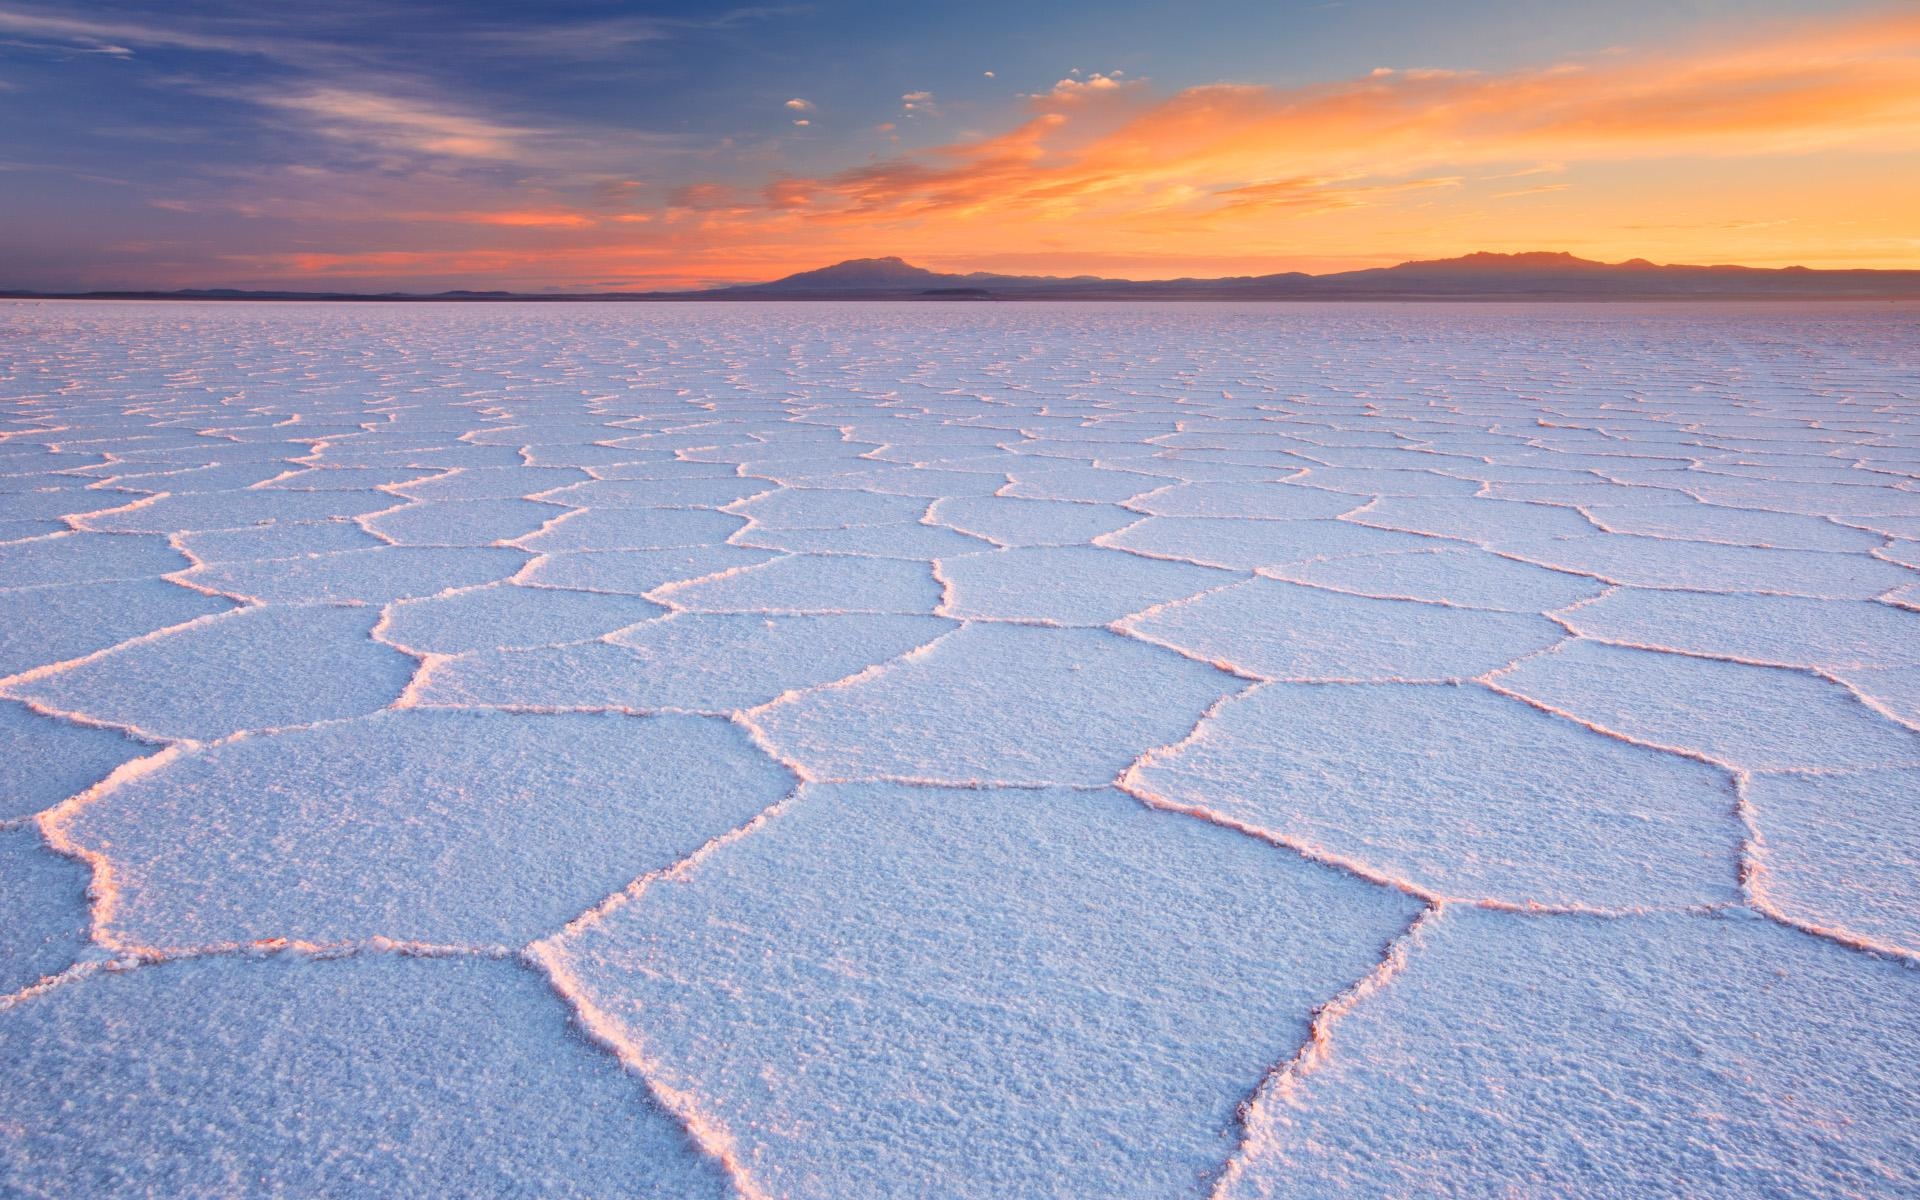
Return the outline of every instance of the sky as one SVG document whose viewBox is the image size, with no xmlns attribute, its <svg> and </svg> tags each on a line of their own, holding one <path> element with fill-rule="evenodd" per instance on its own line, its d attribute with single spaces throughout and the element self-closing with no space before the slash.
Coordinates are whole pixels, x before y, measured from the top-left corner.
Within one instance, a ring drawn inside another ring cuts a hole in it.
<svg viewBox="0 0 1920 1200">
<path fill-rule="evenodd" d="M 682 288 L 767 279 L 849 258 L 895 255 L 933 269 L 1153 278 L 1341 270 L 1481 251 L 1565 250 L 1594 259 L 1920 269 L 1920 3 L 1834 0 L 1113 0 L 722 4 L 461 0 L 160 0 L 0 4 L 0 288 L 300 287 L 365 290 Z"/>
</svg>

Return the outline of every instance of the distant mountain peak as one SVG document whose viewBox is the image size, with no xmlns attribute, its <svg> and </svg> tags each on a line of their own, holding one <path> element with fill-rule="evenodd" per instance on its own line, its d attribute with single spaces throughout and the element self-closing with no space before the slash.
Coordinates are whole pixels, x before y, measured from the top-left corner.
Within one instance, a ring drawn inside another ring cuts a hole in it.
<svg viewBox="0 0 1920 1200">
<path fill-rule="evenodd" d="M 806 273 L 811 274 L 822 274 L 831 272 L 850 273 L 873 271 L 906 271 L 932 273 L 908 263 L 899 256 L 879 257 L 849 259 Z"/>
<path fill-rule="evenodd" d="M 766 284 L 750 285 L 758 290 L 854 290 L 944 285 L 960 280 L 959 276 L 941 274 L 910 264 L 896 256 L 846 260 L 818 269 L 797 273 Z"/>
<path fill-rule="evenodd" d="M 1558 270 L 1603 268 L 1609 264 L 1578 257 L 1566 251 L 1538 251 L 1506 253 L 1480 251 L 1453 258 L 1433 260 L 1417 260 L 1403 263 L 1392 270 L 1432 270 L 1436 269 L 1497 271 L 1502 270 Z"/>
</svg>

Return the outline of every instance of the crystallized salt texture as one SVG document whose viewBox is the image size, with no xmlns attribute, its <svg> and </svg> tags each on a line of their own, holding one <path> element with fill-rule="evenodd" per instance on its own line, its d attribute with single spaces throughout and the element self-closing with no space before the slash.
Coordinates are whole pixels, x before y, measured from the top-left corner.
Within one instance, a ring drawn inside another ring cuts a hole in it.
<svg viewBox="0 0 1920 1200">
<path fill-rule="evenodd" d="M 1914 804 L 1920 778 L 1920 404 L 1910 307 L 1295 305 L 55 305 L 8 303 L 0 408 L 0 968 L 0 1192 L 1099 1197 L 1301 1194 L 1855 1194 L 1899 1191 L 1917 1169 Z"/>
<path fill-rule="evenodd" d="M 428 944 L 516 945 L 551 930 L 646 872 L 664 868 L 772 804 L 791 786 L 791 775 L 756 751 L 739 728 L 711 718 L 477 713 L 411 710 L 248 738 L 187 754 L 106 792 L 60 822 L 62 836 L 113 864 L 110 934 L 124 943 L 161 947 L 234 944 L 276 938 L 325 944 L 379 938 Z"/>
</svg>

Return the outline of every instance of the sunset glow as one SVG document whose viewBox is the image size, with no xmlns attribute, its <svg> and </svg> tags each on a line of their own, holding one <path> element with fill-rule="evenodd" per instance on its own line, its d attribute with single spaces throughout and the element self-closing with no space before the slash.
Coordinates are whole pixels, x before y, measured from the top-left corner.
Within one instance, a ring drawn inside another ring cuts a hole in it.
<svg viewBox="0 0 1920 1200">
<path fill-rule="evenodd" d="M 1496 4 L 1449 6 L 1450 28 L 1385 2 L 1222 10 L 1174 29 L 1151 18 L 1046 20 L 1058 48 L 1007 52 L 979 30 L 952 30 L 952 61 L 903 63 L 894 47 L 935 17 L 795 8 L 616 15 L 604 4 L 564 5 L 544 21 L 509 28 L 479 4 L 431 24 L 417 11 L 300 20 L 154 6 L 0 6 L 0 104 L 12 110 L 0 155 L 7 287 L 213 286 L 667 288 L 762 279 L 851 257 L 898 255 L 937 269 L 1155 277 L 1336 270 L 1475 251 L 1568 250 L 1588 258 L 1838 267 L 1920 267 L 1920 16 L 1908 5 L 1703 5 L 1686 21 L 1629 5 L 1556 24 L 1534 9 L 1495 57 L 1469 35 L 1523 19 Z M 1428 46 L 1384 62 L 1363 58 L 1355 23 L 1401 18 Z M 868 75 L 846 82 L 864 49 L 876 57 Z M 416 53 L 428 32 L 444 38 L 445 53 Z M 76 88 L 98 100 L 46 107 Z"/>
</svg>

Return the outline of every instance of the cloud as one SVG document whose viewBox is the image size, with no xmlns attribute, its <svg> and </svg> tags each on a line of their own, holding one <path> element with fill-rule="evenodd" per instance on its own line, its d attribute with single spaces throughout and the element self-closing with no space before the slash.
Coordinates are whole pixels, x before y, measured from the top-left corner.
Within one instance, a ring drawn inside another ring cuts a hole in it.
<svg viewBox="0 0 1920 1200">
<path fill-rule="evenodd" d="M 314 36 L 294 21 L 228 20 L 218 24 L 181 18 L 166 23 L 75 17 L 0 5 L 0 32 L 53 41 L 96 53 L 126 56 L 136 49 L 184 51 L 262 59 L 272 64 L 267 83 L 227 84 L 232 72 L 170 74 L 158 82 L 205 96 L 247 103 L 283 118 L 292 117 L 314 134 L 374 154 L 407 153 L 462 160 L 523 161 L 533 129 L 512 126 L 433 95 L 416 80 L 414 64 L 380 65 L 381 55 L 391 50 L 373 39 L 363 46 Z M 639 35 L 633 30 L 599 29 L 600 36 L 617 41 Z M 486 30 L 465 30 L 457 38 L 485 42 Z M 534 29 L 528 36 L 539 37 L 552 30 Z"/>
<path fill-rule="evenodd" d="M 1113 75 L 1095 73 L 1082 80 L 1070 77 L 1060 79 L 1047 95 L 1055 100 L 1068 100 L 1095 93 L 1117 90 L 1123 86 L 1116 71 Z"/>
<path fill-rule="evenodd" d="M 289 44 L 281 39 L 219 35 L 125 20 L 94 20 L 0 6 L 0 31 L 69 44 L 92 51 L 122 56 L 130 55 L 132 46 L 196 50 L 253 55 L 275 58 L 287 57 Z"/>
<path fill-rule="evenodd" d="M 126 60 L 135 56 L 131 48 L 113 43 L 82 40 L 15 38 L 0 38 L 0 46 L 12 47 L 35 51 L 48 51 L 62 56 L 77 55 L 95 55 Z"/>
<path fill-rule="evenodd" d="M 1572 185 L 1563 183 L 1539 185 L 1513 190 L 1494 193 L 1490 198 L 1497 199 L 1515 198 L 1541 194 L 1554 193 L 1569 190 Z"/>
<path fill-rule="evenodd" d="M 296 115 L 322 135 L 372 149 L 408 151 L 426 155 L 463 159 L 512 160 L 519 156 L 520 142 L 535 131 L 504 125 L 427 100 L 406 98 L 343 87 L 322 86 L 287 92 L 255 91 L 248 94 L 255 103 Z"/>
<path fill-rule="evenodd" d="M 554 209 L 518 209 L 446 211 L 434 209 L 411 211 L 381 211 L 376 214 L 358 213 L 360 220 L 372 215 L 380 222 L 397 222 L 419 224 L 443 224 L 531 230 L 577 230 L 593 228 L 601 223 L 602 218 L 594 214 L 558 208 Z M 156 207 L 171 207 L 175 211 L 201 211 L 190 205 L 155 201 Z M 634 214 L 618 214 L 606 219 L 618 222 L 629 220 Z M 356 214 L 346 214 L 350 220 Z M 642 219 L 651 219 L 642 213 Z"/>
<path fill-rule="evenodd" d="M 1385 183 L 1360 184 L 1348 179 L 1306 176 L 1224 189 L 1208 194 L 1208 202 L 1216 205 L 1214 212 L 1230 214 L 1283 211 L 1306 212 L 1326 212 L 1365 206 L 1404 194 L 1460 187 L 1465 180 L 1459 176 L 1436 176 Z"/>
<path fill-rule="evenodd" d="M 487 211 L 421 214 L 419 220 L 444 221 L 515 228 L 579 229 L 591 227 L 597 223 L 596 219 L 586 214 L 561 210 L 522 210 L 518 211 Z"/>
<path fill-rule="evenodd" d="M 785 101 L 784 108 L 799 112 L 813 112 L 816 106 L 810 101 L 800 98 L 795 98 Z"/>
<path fill-rule="evenodd" d="M 813 187 L 805 180 L 776 180 L 764 189 L 764 198 L 767 206 L 777 210 L 798 210 L 806 208 L 811 201 Z"/>
<path fill-rule="evenodd" d="M 624 208 L 631 207 L 638 203 L 646 187 L 645 181 L 623 178 L 605 178 L 594 181 L 589 187 L 595 203 L 605 208 Z"/>
<path fill-rule="evenodd" d="M 1152 103 L 1108 74 L 1070 76 L 1033 100 L 1036 115 L 1008 132 L 874 163 L 812 181 L 810 210 L 821 219 L 997 215 L 1051 219 L 1161 212 L 1172 206 L 1201 216 L 1382 203 L 1457 182 L 1465 171 L 1513 163 L 1626 162 L 1678 157 L 1780 155 L 1838 146 L 1920 149 L 1920 15 L 1902 15 L 1683 54 L 1625 55 L 1498 74 L 1395 70 L 1317 86 L 1288 89 L 1226 84 L 1191 88 Z M 913 91 L 902 98 L 911 112 L 932 102 L 930 93 Z M 1096 95 L 1115 101 L 1088 111 L 1085 101 Z"/>
<path fill-rule="evenodd" d="M 537 58 L 552 61 L 592 61 L 620 58 L 647 44 L 694 36 L 703 32 L 728 30 L 759 21 L 806 14 L 806 7 L 786 6 L 738 7 L 710 17 L 696 19 L 641 15 L 627 15 L 544 24 L 528 20 L 520 13 L 514 19 L 476 28 L 467 28 L 457 36 L 462 43 L 486 53 L 518 60 Z"/>
<path fill-rule="evenodd" d="M 700 211 L 737 210 L 746 207 L 731 187 L 714 183 L 701 183 L 683 186 L 673 190 L 668 197 L 670 207 Z"/>
<path fill-rule="evenodd" d="M 368 3 L 307 6 L 179 4 L 161 6 L 170 18 L 166 23 L 118 18 L 75 17 L 37 9 L 0 4 L 0 31 L 98 52 L 128 54 L 130 47 L 160 48 L 258 56 L 305 68 L 380 60 L 385 47 L 378 37 L 329 38 L 300 33 L 304 17 L 309 28 L 337 29 L 379 24 L 393 6 L 374 0 Z M 582 20 L 522 19 L 492 22 L 477 12 L 435 24 L 436 52 L 443 57 L 586 62 L 627 56 L 646 44 L 736 28 L 751 22 L 804 14 L 804 7 L 741 7 L 705 18 L 674 18 L 645 15 L 621 15 Z M 241 9 L 213 17 L 220 7 Z"/>
<path fill-rule="evenodd" d="M 1523 168 L 1479 177 L 1486 180 L 1521 178 L 1537 175 L 1559 173 L 1565 171 L 1565 163 L 1542 163 Z"/>
<path fill-rule="evenodd" d="M 627 16 L 552 24 L 538 24 L 521 19 L 495 28 L 469 29 L 460 34 L 461 43 L 482 53 L 522 60 L 534 58 L 550 61 L 593 61 L 619 57 L 632 52 L 635 47 L 672 38 L 679 32 L 674 22 L 646 16 Z"/>
</svg>

